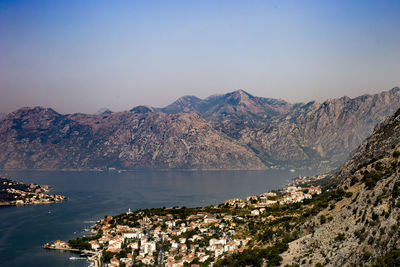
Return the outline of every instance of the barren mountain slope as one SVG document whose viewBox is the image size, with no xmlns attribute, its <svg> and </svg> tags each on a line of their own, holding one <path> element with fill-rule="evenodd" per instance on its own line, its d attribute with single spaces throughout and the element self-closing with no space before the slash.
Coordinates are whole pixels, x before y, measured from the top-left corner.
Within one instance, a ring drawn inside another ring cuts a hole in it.
<svg viewBox="0 0 400 267">
<path fill-rule="evenodd" d="M 303 266 L 314 265 L 318 263 L 328 266 L 335 266 L 357 264 L 372 264 L 376 258 L 383 256 L 392 250 L 400 248 L 399 230 L 400 216 L 400 109 L 394 115 L 383 122 L 369 138 L 364 141 L 354 154 L 352 158 L 343 165 L 336 178 L 339 183 L 339 188 L 349 192 L 346 197 L 322 211 L 303 227 L 311 233 L 291 243 L 288 251 L 283 254 L 283 264 L 299 264 Z M 327 218 L 327 222 L 321 221 L 321 216 Z"/>
<path fill-rule="evenodd" d="M 371 134 L 374 126 L 400 108 L 400 88 L 394 88 L 391 90 L 372 95 L 365 95 L 354 98 L 344 97 L 337 99 L 330 99 L 322 103 L 315 102 L 291 104 L 284 101 L 253 96 L 241 90 L 222 95 L 212 96 L 203 100 L 195 97 L 182 97 L 172 104 L 160 110 L 167 113 L 188 112 L 197 112 L 216 128 L 236 140 L 242 145 L 250 147 L 266 165 L 294 166 L 298 167 L 327 165 L 332 166 L 340 166 L 352 151 L 367 137 Z"/>
<path fill-rule="evenodd" d="M 223 95 L 214 95 L 203 100 L 195 97 L 184 97 L 163 109 L 144 106 L 138 106 L 124 112 L 114 112 L 106 110 L 95 115 L 81 114 L 62 115 L 53 110 L 39 107 L 33 108 L 24 108 L 0 118 L 0 146 L 3 150 L 0 156 L 0 168 L 77 169 L 108 168 L 174 168 L 217 169 L 258 169 L 272 167 L 307 168 L 339 166 L 380 121 L 400 107 L 400 88 L 373 95 L 366 95 L 351 99 L 347 97 L 328 100 L 321 104 L 314 102 L 306 104 L 290 104 L 284 101 L 253 96 L 241 90 Z"/>
<path fill-rule="evenodd" d="M 24 108 L 8 115 L 0 122 L 0 164 L 1 168 L 36 169 L 87 169 L 113 167 L 120 168 L 174 168 L 207 169 L 261 169 L 266 168 L 250 149 L 240 146 L 224 134 L 214 129 L 197 114 L 167 114 L 149 111 L 144 113 L 142 109 L 136 109 L 131 112 L 124 112 L 96 115 L 79 114 L 61 115 L 51 109 L 36 107 L 34 108 Z"/>
</svg>

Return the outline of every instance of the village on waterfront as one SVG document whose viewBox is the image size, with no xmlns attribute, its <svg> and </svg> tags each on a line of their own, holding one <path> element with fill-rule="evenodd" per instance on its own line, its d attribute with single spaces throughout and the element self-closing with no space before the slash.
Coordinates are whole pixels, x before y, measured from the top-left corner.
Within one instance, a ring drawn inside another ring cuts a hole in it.
<svg viewBox="0 0 400 267">
<path fill-rule="evenodd" d="M 28 184 L 11 180 L 4 177 L 0 177 L 0 206 L 5 205 L 17 205 L 36 204 L 40 204 L 53 203 L 67 200 L 68 198 L 66 196 L 54 194 L 46 194 L 51 190 L 50 186 L 46 185 Z"/>
<path fill-rule="evenodd" d="M 43 248 L 84 252 L 93 256 L 89 257 L 97 267 L 103 265 L 112 267 L 119 266 L 156 265 L 172 267 L 185 266 L 217 266 L 223 258 L 240 253 L 255 247 L 272 251 L 268 256 L 270 261 L 279 261 L 279 249 L 271 250 L 272 247 L 284 246 L 283 240 L 288 241 L 287 229 L 293 226 L 287 221 L 297 221 L 302 219 L 301 215 L 307 212 L 310 207 L 306 202 L 322 193 L 320 185 L 313 186 L 309 183 L 324 179 L 326 175 L 307 177 L 297 177 L 283 189 L 264 193 L 258 196 L 250 196 L 245 199 L 236 198 L 228 200 L 217 206 L 212 206 L 197 208 L 188 208 L 182 207 L 150 209 L 131 211 L 115 216 L 106 216 L 95 224 L 91 230 L 93 235 L 80 237 L 72 239 L 67 242 L 58 240 L 50 244 L 45 244 Z M 293 207 L 292 203 L 303 203 L 304 205 Z"/>
</svg>

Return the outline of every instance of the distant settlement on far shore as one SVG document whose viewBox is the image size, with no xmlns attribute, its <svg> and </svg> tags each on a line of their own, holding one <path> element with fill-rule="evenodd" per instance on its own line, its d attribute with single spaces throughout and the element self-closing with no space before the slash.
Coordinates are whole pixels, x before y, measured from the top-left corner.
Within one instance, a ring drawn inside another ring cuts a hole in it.
<svg viewBox="0 0 400 267">
<path fill-rule="evenodd" d="M 9 205 L 41 204 L 52 203 L 68 200 L 66 196 L 54 194 L 46 194 L 50 191 L 51 187 L 47 185 L 27 184 L 11 180 L 4 177 L 0 177 L 0 206 Z"/>
</svg>

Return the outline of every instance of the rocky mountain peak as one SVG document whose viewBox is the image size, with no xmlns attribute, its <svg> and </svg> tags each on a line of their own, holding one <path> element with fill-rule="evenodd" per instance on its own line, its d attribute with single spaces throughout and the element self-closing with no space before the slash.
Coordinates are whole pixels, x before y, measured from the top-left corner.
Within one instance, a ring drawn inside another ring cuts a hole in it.
<svg viewBox="0 0 400 267">
<path fill-rule="evenodd" d="M 201 99 L 195 96 L 187 95 L 188 96 L 184 96 L 177 99 L 174 103 L 179 104 L 190 104 L 197 103 L 201 101 Z"/>
<path fill-rule="evenodd" d="M 161 111 L 167 113 L 171 113 L 190 112 L 197 111 L 200 109 L 199 105 L 201 104 L 202 100 L 199 98 L 195 96 L 184 96 L 179 98 L 171 104 L 163 108 L 159 109 Z"/>
<path fill-rule="evenodd" d="M 398 93 L 400 91 L 400 87 L 395 87 L 391 89 L 391 93 Z"/>
<path fill-rule="evenodd" d="M 40 106 L 36 106 L 34 107 L 25 107 L 21 108 L 14 112 L 16 114 L 24 115 L 33 114 L 46 114 L 61 115 L 51 108 L 48 108 Z"/>
<path fill-rule="evenodd" d="M 94 115 L 98 115 L 109 114 L 113 113 L 110 109 L 106 108 L 102 108 L 100 109 L 95 113 L 94 114 Z"/>
<path fill-rule="evenodd" d="M 232 93 L 228 93 L 227 95 L 230 95 L 236 98 L 243 98 L 245 99 L 254 98 L 254 96 L 242 89 L 238 89 L 240 90 L 233 91 Z"/>
<path fill-rule="evenodd" d="M 235 91 L 226 95 L 225 95 L 227 103 L 228 103 L 232 105 L 246 105 L 250 106 L 251 105 L 255 105 L 252 102 L 254 98 L 253 96 L 243 90 L 240 89 L 240 90 Z"/>
<path fill-rule="evenodd" d="M 39 106 L 35 106 L 37 107 L 24 107 L 16 111 L 11 113 L 12 115 L 13 116 L 8 116 L 3 119 L 10 119 L 12 118 L 14 123 L 18 125 L 22 123 L 26 126 L 30 125 L 31 127 L 35 127 L 40 124 L 44 123 L 45 121 L 49 121 L 62 116 L 62 115 L 58 113 L 54 110 L 51 108 L 46 108 Z"/>
<path fill-rule="evenodd" d="M 138 114 L 153 113 L 154 111 L 154 109 L 152 107 L 140 105 L 138 106 L 137 106 L 131 109 L 130 112 Z"/>
</svg>

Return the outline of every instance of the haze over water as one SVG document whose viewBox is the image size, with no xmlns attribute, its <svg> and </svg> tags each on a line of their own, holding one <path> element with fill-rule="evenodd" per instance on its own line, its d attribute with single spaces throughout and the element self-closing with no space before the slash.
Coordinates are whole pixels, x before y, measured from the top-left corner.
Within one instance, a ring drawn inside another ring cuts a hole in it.
<svg viewBox="0 0 400 267">
<path fill-rule="evenodd" d="M 56 204 L 30 205 L 18 207 L 0 207 L 0 257 L 4 266 L 87 266 L 87 262 L 83 260 L 70 261 L 69 256 L 77 256 L 67 252 L 58 252 L 41 249 L 42 244 L 58 239 L 65 240 L 82 235 L 83 231 L 105 215 L 116 215 L 129 210 L 157 207 L 163 207 L 184 206 L 188 207 L 218 204 L 230 198 L 237 197 L 243 198 L 250 195 L 259 194 L 269 190 L 280 188 L 290 179 L 299 175 L 315 174 L 312 170 L 293 173 L 286 171 L 270 171 L 135 171 L 119 173 L 101 172 L 43 172 L 39 171 L 1 172 L 13 179 L 23 181 L 27 183 L 48 184 L 54 189 L 49 193 L 63 194 L 69 197 L 68 201 Z"/>
</svg>

